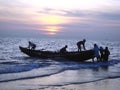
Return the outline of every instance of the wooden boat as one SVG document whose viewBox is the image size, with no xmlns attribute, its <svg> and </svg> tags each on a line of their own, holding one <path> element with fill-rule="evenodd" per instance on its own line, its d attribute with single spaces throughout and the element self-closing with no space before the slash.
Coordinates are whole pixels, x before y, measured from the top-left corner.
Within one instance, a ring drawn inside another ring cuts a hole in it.
<svg viewBox="0 0 120 90">
<path fill-rule="evenodd" d="M 21 51 L 22 52 L 27 55 L 31 57 L 43 58 L 42 59 L 44 58 L 45 59 L 51 58 L 49 59 L 64 59 L 69 60 L 82 62 L 83 61 L 88 60 L 92 58 L 94 53 L 93 50 L 89 50 L 78 52 L 77 51 L 71 52 L 62 53 L 58 52 L 48 51 L 37 50 L 33 50 L 23 47 L 19 46 L 19 47 Z"/>
</svg>

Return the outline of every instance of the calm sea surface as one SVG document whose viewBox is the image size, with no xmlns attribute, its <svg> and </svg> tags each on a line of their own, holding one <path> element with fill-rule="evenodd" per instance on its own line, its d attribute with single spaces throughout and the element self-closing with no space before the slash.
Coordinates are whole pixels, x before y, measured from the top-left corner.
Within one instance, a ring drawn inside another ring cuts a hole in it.
<svg viewBox="0 0 120 90">
<path fill-rule="evenodd" d="M 28 46 L 28 42 L 29 40 L 33 42 L 37 45 L 37 48 L 35 49 L 41 49 L 53 51 L 57 51 L 65 45 L 68 45 L 67 51 L 76 51 L 77 49 L 76 43 L 78 40 L 50 39 L 40 39 L 30 38 L 32 39 L 24 38 L 0 38 L 0 83 L 7 82 L 23 80 L 28 79 L 35 79 L 39 78 L 39 84 L 40 85 L 45 87 L 52 86 L 64 85 L 75 84 L 87 83 L 95 81 L 97 81 L 110 78 L 120 78 L 120 42 L 114 41 L 94 41 L 88 40 L 86 43 L 86 49 L 91 49 L 93 48 L 93 44 L 96 43 L 100 46 L 106 47 L 107 46 L 109 47 L 111 54 L 109 58 L 109 62 L 104 63 L 102 62 L 90 63 L 84 62 L 84 63 L 68 61 L 62 61 L 62 62 L 50 59 L 44 59 L 32 58 L 24 54 L 19 50 L 19 46 L 27 47 Z M 40 82 L 41 81 L 43 81 L 44 79 L 44 82 Z"/>
</svg>

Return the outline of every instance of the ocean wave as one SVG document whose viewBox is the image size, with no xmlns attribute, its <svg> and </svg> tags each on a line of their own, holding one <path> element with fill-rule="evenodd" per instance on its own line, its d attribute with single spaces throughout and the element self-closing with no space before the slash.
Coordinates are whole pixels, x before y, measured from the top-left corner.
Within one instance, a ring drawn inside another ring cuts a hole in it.
<svg viewBox="0 0 120 90">
<path fill-rule="evenodd" d="M 53 64 L 55 67 L 59 67 L 58 66 L 63 68 L 63 70 L 69 70 L 84 69 L 95 68 L 104 67 L 111 66 L 119 63 L 120 61 L 118 60 L 111 60 L 108 62 L 93 62 L 95 63 L 91 62 L 85 62 L 81 63 L 75 62 L 67 62 L 69 61 L 64 62 L 60 62 L 55 64 L 54 62 L 50 62 L 46 61 L 47 62 L 42 62 L 38 61 L 40 62 L 34 62 L 32 63 L 28 62 L 30 63 L 25 62 L 27 63 L 23 62 L 25 63 L 20 63 L 16 61 L 11 61 L 13 62 L 9 61 L 5 62 L 0 62 L 1 67 L 0 68 L 0 74 L 15 73 L 28 71 L 36 68 L 40 68 L 51 65 Z"/>
<path fill-rule="evenodd" d="M 19 66 L 19 64 L 11 68 L 12 69 L 7 68 L 2 70 L 2 69 L 0 70 L 1 76 L 0 78 L 5 77 L 5 76 L 10 78 L 4 78 L 0 80 L 0 82 L 5 82 L 18 80 L 29 79 L 42 77 L 42 78 L 51 76 L 51 75 L 53 76 L 57 74 L 60 74 L 67 71 L 73 71 L 71 70 L 76 71 L 83 70 L 84 68 L 85 72 L 87 70 L 91 70 L 95 71 L 94 69 L 99 69 L 100 67 L 100 70 L 97 70 L 97 71 L 101 71 L 101 69 L 104 69 L 102 70 L 103 72 L 105 69 L 105 73 L 111 73 L 111 75 L 108 75 L 104 77 L 104 72 L 103 75 L 103 76 L 98 77 L 101 79 L 102 77 L 102 79 L 105 78 L 119 78 L 119 73 L 120 72 L 116 73 L 109 71 L 107 71 L 108 67 L 111 66 L 112 66 L 119 63 L 119 61 L 117 60 L 112 60 L 108 62 L 94 62 L 96 63 L 88 62 L 83 63 L 71 62 L 57 62 L 55 63 L 54 61 L 54 65 L 48 64 L 51 66 L 49 66 L 46 64 L 42 66 L 41 65 L 41 64 L 36 63 L 32 64 L 28 64 L 22 65 Z M 95 77 L 91 80 L 96 79 Z M 11 77 L 13 76 L 15 75 L 15 77 Z M 27 71 L 29 72 L 24 72 Z M 17 73 L 20 72 L 22 73 Z M 97 78 L 99 75 L 98 73 L 98 75 Z"/>
<path fill-rule="evenodd" d="M 27 64 L 22 64 L 18 63 L 17 65 L 17 63 L 9 62 L 2 62 L 1 65 L 0 70 L 0 74 L 4 74 L 13 73 L 23 72 L 31 70 L 37 68 L 41 68 L 39 67 L 43 68 L 41 67 L 50 66 L 48 64 L 44 64 L 34 63 L 29 64 L 31 63 Z M 5 64 L 5 65 L 4 66 L 4 64 Z M 9 65 L 8 66 L 8 64 L 9 64 Z"/>
</svg>

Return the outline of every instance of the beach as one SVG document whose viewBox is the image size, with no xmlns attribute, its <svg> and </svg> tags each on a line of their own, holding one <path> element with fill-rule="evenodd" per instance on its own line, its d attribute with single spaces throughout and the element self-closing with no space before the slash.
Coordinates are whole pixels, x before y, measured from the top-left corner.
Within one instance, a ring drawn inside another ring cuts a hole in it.
<svg viewBox="0 0 120 90">
<path fill-rule="evenodd" d="M 48 87 L 48 90 L 119 90 L 120 88 L 120 78 L 116 78 L 118 79 L 108 79 L 94 82 L 81 84 L 78 84 L 74 85 L 76 84 L 71 85 L 58 87 L 51 88 L 49 89 Z"/>
<path fill-rule="evenodd" d="M 80 84 L 75 84 L 65 85 L 61 86 L 63 85 L 57 86 L 46 86 L 48 87 L 44 86 L 41 86 L 38 81 L 36 84 L 33 79 L 31 80 L 30 79 L 26 80 L 14 81 L 10 82 L 0 83 L 0 90 L 119 90 L 120 88 L 120 78 L 115 78 L 117 79 L 107 79 L 93 82 Z M 32 82 L 28 83 L 30 81 Z M 32 83 L 34 84 L 29 84 Z M 33 83 L 32 81 L 33 80 Z"/>
</svg>

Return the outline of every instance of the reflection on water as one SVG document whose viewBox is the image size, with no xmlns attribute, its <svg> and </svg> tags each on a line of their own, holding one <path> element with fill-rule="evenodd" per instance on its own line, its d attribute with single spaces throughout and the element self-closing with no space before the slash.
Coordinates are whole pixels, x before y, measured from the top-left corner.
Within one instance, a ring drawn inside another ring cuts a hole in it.
<svg viewBox="0 0 120 90">
<path fill-rule="evenodd" d="M 91 69 L 96 72 L 101 71 L 108 71 L 109 70 L 109 66 L 104 66 L 100 67 Z"/>
</svg>

